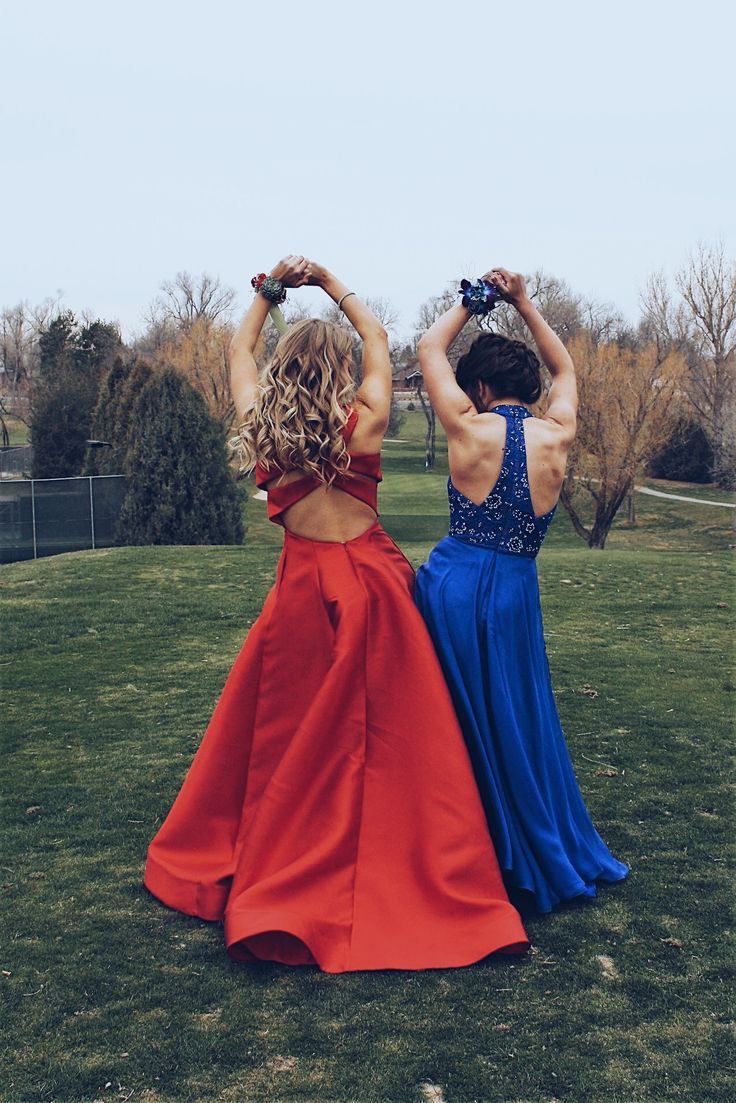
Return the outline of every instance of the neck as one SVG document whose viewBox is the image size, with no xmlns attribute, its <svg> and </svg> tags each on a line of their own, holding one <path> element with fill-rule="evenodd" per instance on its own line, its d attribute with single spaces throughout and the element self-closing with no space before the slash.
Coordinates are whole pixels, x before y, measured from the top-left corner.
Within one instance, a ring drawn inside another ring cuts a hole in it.
<svg viewBox="0 0 736 1103">
<path fill-rule="evenodd" d="M 493 399 L 486 410 L 491 413 L 496 406 L 505 405 L 523 406 L 524 405 L 521 401 L 514 397 L 507 397 L 509 398 Z"/>
</svg>

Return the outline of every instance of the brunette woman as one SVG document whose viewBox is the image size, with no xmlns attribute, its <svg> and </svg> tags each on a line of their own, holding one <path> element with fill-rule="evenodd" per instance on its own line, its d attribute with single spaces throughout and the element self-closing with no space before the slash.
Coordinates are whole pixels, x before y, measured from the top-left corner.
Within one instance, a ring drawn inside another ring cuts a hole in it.
<svg viewBox="0 0 736 1103">
<path fill-rule="evenodd" d="M 615 882 L 627 876 L 627 866 L 613 858 L 592 823 L 579 790 L 558 717 L 545 648 L 535 560 L 554 513 L 564 477 L 567 453 L 576 431 L 577 393 L 574 366 L 564 347 L 527 296 L 522 277 L 496 267 L 475 288 L 463 282 L 463 301 L 440 317 L 419 343 L 420 366 L 428 393 L 448 436 L 450 534 L 435 548 L 417 576 L 417 600 L 439 655 L 471 755 L 498 858 L 508 885 L 544 913 L 563 900 L 596 895 L 596 881 Z M 535 418 L 529 409 L 543 393 L 538 356 L 524 343 L 489 331 L 478 336 L 453 372 L 446 353 L 473 313 L 482 313 L 499 296 L 514 305 L 526 323 L 552 379 L 545 416 Z"/>
</svg>

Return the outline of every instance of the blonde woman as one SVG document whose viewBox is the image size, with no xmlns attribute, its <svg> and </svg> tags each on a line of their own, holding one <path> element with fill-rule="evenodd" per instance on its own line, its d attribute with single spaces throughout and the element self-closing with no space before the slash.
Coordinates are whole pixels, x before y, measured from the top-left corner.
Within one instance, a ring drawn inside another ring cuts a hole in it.
<svg viewBox="0 0 736 1103">
<path fill-rule="evenodd" d="M 149 890 L 172 908 L 210 920 L 224 919 L 226 949 L 236 961 L 273 960 L 293 965 L 316 964 L 327 972 L 390 968 L 413 969 L 467 965 L 497 950 L 521 952 L 529 945 L 518 914 L 507 900 L 464 742 L 427 632 L 413 601 L 413 569 L 376 519 L 381 446 L 389 418 L 391 375 L 386 332 L 358 296 L 320 265 L 292 255 L 253 282 L 258 291 L 232 343 L 232 383 L 244 462 L 268 493 L 269 518 L 284 527 L 284 545 L 274 586 L 236 661 L 175 805 L 150 846 L 145 880 Z M 301 321 L 280 338 L 272 361 L 259 380 L 253 352 L 271 304 L 283 298 L 283 287 L 318 285 L 342 310 L 363 341 L 362 383 L 353 383 L 350 332 L 321 320 Z"/>
</svg>

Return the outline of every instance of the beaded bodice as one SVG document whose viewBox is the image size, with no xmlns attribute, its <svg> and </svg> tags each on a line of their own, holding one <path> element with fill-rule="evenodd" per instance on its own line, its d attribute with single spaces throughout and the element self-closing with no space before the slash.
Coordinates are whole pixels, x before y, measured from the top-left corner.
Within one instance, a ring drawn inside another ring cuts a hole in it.
<svg viewBox="0 0 736 1103">
<path fill-rule="evenodd" d="M 465 542 L 476 544 L 511 554 L 535 558 L 539 551 L 556 508 L 539 517 L 535 516 L 530 494 L 524 431 L 524 419 L 534 416 L 526 407 L 512 404 L 495 406 L 493 411 L 506 419 L 506 439 L 502 466 L 497 482 L 485 500 L 479 506 L 455 488 L 452 479 L 448 479 L 448 491 L 450 511 L 449 535 Z"/>
</svg>

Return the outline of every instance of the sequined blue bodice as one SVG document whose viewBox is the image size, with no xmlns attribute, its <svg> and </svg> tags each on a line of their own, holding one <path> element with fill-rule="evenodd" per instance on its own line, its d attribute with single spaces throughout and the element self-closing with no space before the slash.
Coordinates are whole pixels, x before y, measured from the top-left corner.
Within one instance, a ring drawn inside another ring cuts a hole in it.
<svg viewBox="0 0 736 1103">
<path fill-rule="evenodd" d="M 539 517 L 535 516 L 530 494 L 523 423 L 526 418 L 533 416 L 525 406 L 504 404 L 495 407 L 493 412 L 505 417 L 507 429 L 503 462 L 497 482 L 483 503 L 477 505 L 456 489 L 450 477 L 448 484 L 450 515 L 449 535 L 460 540 L 516 555 L 535 557 L 539 551 L 556 508 Z"/>
</svg>

